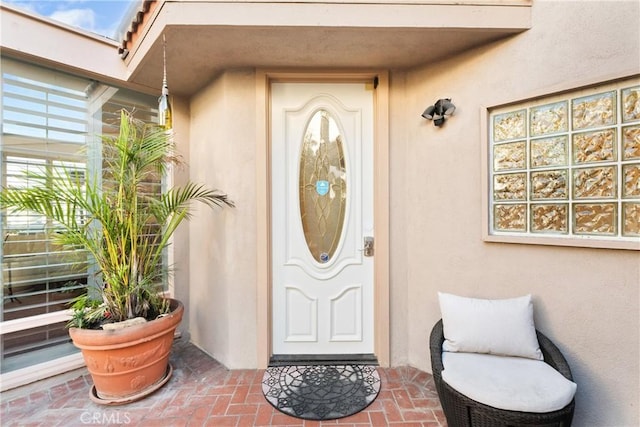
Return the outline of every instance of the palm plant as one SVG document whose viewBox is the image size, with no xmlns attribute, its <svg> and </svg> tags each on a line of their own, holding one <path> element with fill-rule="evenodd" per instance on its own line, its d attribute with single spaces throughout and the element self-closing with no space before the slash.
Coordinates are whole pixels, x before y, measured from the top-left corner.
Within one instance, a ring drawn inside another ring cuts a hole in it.
<svg viewBox="0 0 640 427">
<path fill-rule="evenodd" d="M 118 136 L 102 136 L 103 158 L 102 179 L 85 180 L 81 177 L 56 170 L 47 170 L 27 173 L 28 179 L 41 184 L 37 186 L 6 188 L 0 192 L 1 205 L 11 211 L 27 211 L 46 216 L 55 224 L 55 240 L 67 247 L 84 249 L 90 253 L 99 273 L 97 294 L 102 298 L 92 298 L 92 291 L 75 300 L 73 319 L 68 326 L 90 328 L 106 322 L 116 322 L 141 316 L 149 320 L 169 311 L 169 304 L 158 292 L 158 286 L 167 272 L 161 268 L 163 251 L 168 245 L 171 237 L 182 221 L 189 218 L 189 209 L 192 202 L 201 202 L 211 207 L 234 206 L 224 193 L 190 182 L 181 187 L 174 187 L 156 196 L 151 195 L 144 189 L 152 178 L 165 174 L 169 165 L 180 162 L 175 153 L 171 133 L 156 125 L 145 124 L 123 109 Z"/>
</svg>

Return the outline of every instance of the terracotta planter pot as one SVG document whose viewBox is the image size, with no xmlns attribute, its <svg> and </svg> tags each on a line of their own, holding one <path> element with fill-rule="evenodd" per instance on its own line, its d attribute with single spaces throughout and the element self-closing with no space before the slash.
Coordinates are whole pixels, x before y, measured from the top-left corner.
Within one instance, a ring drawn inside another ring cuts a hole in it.
<svg viewBox="0 0 640 427">
<path fill-rule="evenodd" d="M 81 349 L 85 362 L 94 382 L 95 390 L 92 390 L 92 399 L 98 403 L 107 404 L 122 404 L 137 400 L 155 391 L 167 381 L 171 374 L 171 368 L 168 362 L 175 330 L 181 321 L 184 311 L 184 306 L 180 301 L 171 299 L 171 313 L 146 323 L 112 331 L 70 328 L 69 332 L 75 346 Z"/>
</svg>

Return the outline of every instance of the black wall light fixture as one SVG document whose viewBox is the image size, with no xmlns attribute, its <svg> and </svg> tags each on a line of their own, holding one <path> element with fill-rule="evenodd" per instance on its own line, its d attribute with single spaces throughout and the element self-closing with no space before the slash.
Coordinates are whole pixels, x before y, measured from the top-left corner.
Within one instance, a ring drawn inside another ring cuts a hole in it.
<svg viewBox="0 0 640 427">
<path fill-rule="evenodd" d="M 426 119 L 434 121 L 434 125 L 438 127 L 442 126 L 448 116 L 452 115 L 456 108 L 454 104 L 452 103 L 450 98 L 444 98 L 436 101 L 434 105 L 431 105 L 425 109 L 421 116 Z"/>
</svg>

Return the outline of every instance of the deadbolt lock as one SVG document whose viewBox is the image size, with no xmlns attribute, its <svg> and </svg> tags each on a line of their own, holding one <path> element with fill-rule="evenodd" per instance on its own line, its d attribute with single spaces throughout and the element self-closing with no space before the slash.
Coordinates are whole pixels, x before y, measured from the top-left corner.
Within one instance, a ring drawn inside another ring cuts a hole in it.
<svg viewBox="0 0 640 427">
<path fill-rule="evenodd" d="M 364 248 L 363 250 L 364 256 L 368 257 L 372 257 L 374 254 L 374 237 L 370 236 L 365 236 L 364 239 Z"/>
</svg>

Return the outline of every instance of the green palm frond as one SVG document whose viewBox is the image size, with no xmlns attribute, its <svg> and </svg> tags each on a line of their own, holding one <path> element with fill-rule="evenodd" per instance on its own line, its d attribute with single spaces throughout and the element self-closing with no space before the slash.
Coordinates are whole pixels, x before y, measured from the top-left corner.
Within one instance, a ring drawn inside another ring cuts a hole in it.
<svg viewBox="0 0 640 427">
<path fill-rule="evenodd" d="M 43 172 L 30 172 L 25 177 L 35 184 L 28 188 L 5 188 L 0 193 L 0 203 L 9 211 L 27 211 L 46 216 L 55 223 L 57 241 L 65 246 L 82 247 L 91 253 L 100 272 L 102 283 L 100 290 L 103 302 L 98 309 L 108 313 L 112 320 L 117 321 L 139 316 L 151 318 L 167 309 L 166 304 L 157 294 L 157 286 L 167 272 L 160 268 L 163 253 L 179 224 L 190 217 L 190 206 L 195 202 L 212 207 L 235 206 L 225 194 L 202 185 L 189 182 L 182 187 L 171 188 L 159 197 L 148 194 L 143 190 L 149 183 L 166 172 L 169 165 L 179 163 L 180 159 L 175 153 L 172 135 L 159 126 L 146 124 L 133 118 L 128 112 L 122 110 L 119 135 L 102 137 L 103 159 L 103 175 L 98 179 L 82 180 L 65 172 L 47 170 Z M 85 304 L 82 309 L 88 312 L 75 317 L 75 326 L 94 325 L 97 307 Z"/>
</svg>

